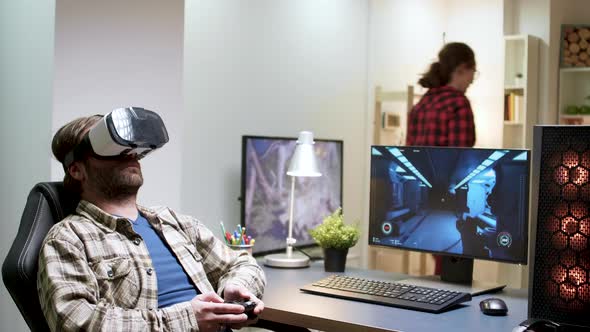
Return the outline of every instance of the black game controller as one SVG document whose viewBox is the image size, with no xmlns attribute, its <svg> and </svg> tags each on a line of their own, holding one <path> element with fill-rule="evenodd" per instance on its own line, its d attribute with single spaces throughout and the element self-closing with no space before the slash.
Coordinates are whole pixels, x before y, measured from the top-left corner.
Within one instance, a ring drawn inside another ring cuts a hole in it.
<svg viewBox="0 0 590 332">
<path fill-rule="evenodd" d="M 233 301 L 226 301 L 226 303 L 236 304 L 241 305 L 244 307 L 244 313 L 247 314 L 249 320 L 256 319 L 257 317 L 258 316 L 253 313 L 254 308 L 257 306 L 257 303 L 251 300 L 237 300 Z"/>
</svg>

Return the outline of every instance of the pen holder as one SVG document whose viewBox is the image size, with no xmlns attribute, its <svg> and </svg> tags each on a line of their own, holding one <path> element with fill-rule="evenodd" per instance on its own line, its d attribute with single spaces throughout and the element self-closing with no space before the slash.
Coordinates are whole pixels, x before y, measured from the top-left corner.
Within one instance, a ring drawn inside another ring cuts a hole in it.
<svg viewBox="0 0 590 332">
<path fill-rule="evenodd" d="M 232 249 L 237 251 L 242 250 L 246 250 L 251 256 L 253 252 L 253 244 L 246 244 L 234 245 L 228 244 L 228 246 Z"/>
</svg>

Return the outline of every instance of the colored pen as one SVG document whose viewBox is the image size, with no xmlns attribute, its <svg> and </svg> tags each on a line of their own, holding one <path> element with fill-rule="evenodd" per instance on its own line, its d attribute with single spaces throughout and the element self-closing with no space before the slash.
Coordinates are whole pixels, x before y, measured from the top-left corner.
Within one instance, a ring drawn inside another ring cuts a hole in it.
<svg viewBox="0 0 590 332">
<path fill-rule="evenodd" d="M 223 236 L 224 236 L 224 240 L 225 238 L 227 243 L 226 231 L 224 226 L 223 221 L 220 221 L 220 224 Z"/>
</svg>

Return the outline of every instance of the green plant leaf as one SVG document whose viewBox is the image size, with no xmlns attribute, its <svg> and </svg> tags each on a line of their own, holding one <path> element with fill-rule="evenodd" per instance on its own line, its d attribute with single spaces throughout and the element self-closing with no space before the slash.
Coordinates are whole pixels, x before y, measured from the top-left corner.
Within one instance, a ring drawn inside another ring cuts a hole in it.
<svg viewBox="0 0 590 332">
<path fill-rule="evenodd" d="M 322 223 L 309 231 L 312 237 L 320 246 L 324 248 L 345 249 L 354 246 L 358 241 L 360 235 L 360 231 L 358 224 L 352 225 L 344 225 L 344 217 L 342 213 L 342 209 L 339 208 L 324 219 Z"/>
</svg>

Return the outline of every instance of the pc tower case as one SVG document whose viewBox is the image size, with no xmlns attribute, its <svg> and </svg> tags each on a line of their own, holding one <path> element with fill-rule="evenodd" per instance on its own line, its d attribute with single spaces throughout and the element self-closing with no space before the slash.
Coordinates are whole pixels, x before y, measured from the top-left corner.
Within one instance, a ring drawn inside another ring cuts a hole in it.
<svg viewBox="0 0 590 332">
<path fill-rule="evenodd" d="M 528 317 L 549 320 L 573 327 L 590 327 L 590 251 L 589 247 L 590 233 L 590 126 L 535 126 L 534 131 L 531 223 L 532 221 L 530 284 Z"/>
</svg>

